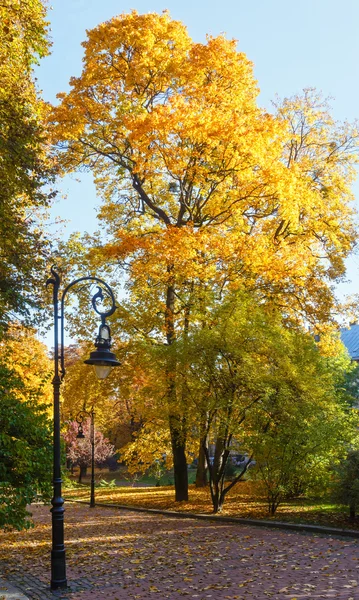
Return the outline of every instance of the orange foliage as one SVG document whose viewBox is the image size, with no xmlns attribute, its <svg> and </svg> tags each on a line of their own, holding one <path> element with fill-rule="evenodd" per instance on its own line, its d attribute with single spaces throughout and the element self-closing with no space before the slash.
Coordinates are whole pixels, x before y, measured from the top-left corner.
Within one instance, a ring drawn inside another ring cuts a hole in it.
<svg viewBox="0 0 359 600">
<path fill-rule="evenodd" d="M 276 116 L 271 115 L 256 106 L 257 89 L 250 60 L 236 49 L 236 42 L 222 37 L 208 37 L 205 44 L 194 43 L 181 23 L 170 19 L 169 13 L 140 15 L 134 11 L 113 18 L 88 32 L 82 76 L 71 79 L 71 92 L 59 95 L 60 104 L 50 112 L 49 127 L 53 142 L 59 148 L 58 159 L 64 171 L 75 170 L 80 164 L 92 168 L 98 190 L 105 201 L 100 215 L 113 239 L 94 251 L 93 260 L 97 262 L 112 259 L 127 264 L 131 289 L 136 296 L 154 293 L 156 285 L 173 286 L 186 292 L 186 283 L 208 284 L 223 291 L 227 286 L 255 288 L 290 314 L 315 320 L 328 320 L 333 306 L 333 295 L 328 283 L 344 273 L 344 259 L 353 246 L 355 235 L 350 187 L 354 174 L 358 133 L 351 125 L 335 126 L 325 103 L 311 90 L 278 106 Z"/>
</svg>

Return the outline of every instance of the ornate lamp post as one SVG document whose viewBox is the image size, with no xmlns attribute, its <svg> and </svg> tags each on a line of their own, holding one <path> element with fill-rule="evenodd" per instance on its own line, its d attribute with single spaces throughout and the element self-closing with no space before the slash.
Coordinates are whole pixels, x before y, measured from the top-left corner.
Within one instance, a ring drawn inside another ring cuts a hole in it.
<svg viewBox="0 0 359 600">
<path fill-rule="evenodd" d="M 76 437 L 79 439 L 84 439 L 85 437 L 83 431 L 83 423 L 86 416 L 90 417 L 91 427 L 90 433 L 91 449 L 91 481 L 90 504 L 91 508 L 95 507 L 95 478 L 94 474 L 95 456 L 95 428 L 94 430 L 95 416 L 94 407 L 92 407 L 90 413 L 84 410 L 80 411 L 76 416 L 76 420 L 78 424 L 78 433 Z"/>
<path fill-rule="evenodd" d="M 101 318 L 101 323 L 95 343 L 96 351 L 90 353 L 90 358 L 84 362 L 94 365 L 97 376 L 102 380 L 109 374 L 111 367 L 120 365 L 115 356 L 110 350 L 111 344 L 110 328 L 106 323 L 106 318 L 112 315 L 116 309 L 114 296 L 110 287 L 102 280 L 96 277 L 88 276 L 77 279 L 66 286 L 59 299 L 60 278 L 57 272 L 51 267 L 52 276 L 47 280 L 46 285 L 53 285 L 54 337 L 54 365 L 53 392 L 54 415 L 53 420 L 53 483 L 54 495 L 52 501 L 52 539 L 51 562 L 51 589 L 67 588 L 65 551 L 64 540 L 64 501 L 62 497 L 61 462 L 60 423 L 60 385 L 65 375 L 64 356 L 64 304 L 66 296 L 72 287 L 81 282 L 89 281 L 99 284 L 97 293 L 92 297 L 92 305 L 95 311 Z M 106 311 L 101 311 L 97 305 L 98 300 L 104 300 L 104 292 L 111 302 L 111 308 Z M 60 345 L 59 342 L 59 321 L 60 323 Z"/>
</svg>

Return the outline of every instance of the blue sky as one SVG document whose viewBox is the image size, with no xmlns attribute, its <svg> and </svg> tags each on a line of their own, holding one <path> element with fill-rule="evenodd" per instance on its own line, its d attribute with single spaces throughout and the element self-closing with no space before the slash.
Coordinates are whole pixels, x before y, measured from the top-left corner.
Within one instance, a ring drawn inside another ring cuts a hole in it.
<svg viewBox="0 0 359 600">
<path fill-rule="evenodd" d="M 206 34 L 217 35 L 221 33 L 238 40 L 238 50 L 245 52 L 254 65 L 255 74 L 261 91 L 259 101 L 261 105 L 270 109 L 270 103 L 277 93 L 280 97 L 291 96 L 307 87 L 315 87 L 332 100 L 333 115 L 336 119 L 353 121 L 359 117 L 359 81 L 358 77 L 359 49 L 358 25 L 359 21 L 359 0 L 300 0 L 296 3 L 285 0 L 257 0 L 253 2 L 241 0 L 172 0 L 160 1 L 130 0 L 54 0 L 49 16 L 51 21 L 52 55 L 43 60 L 36 73 L 45 101 L 56 102 L 56 93 L 68 90 L 69 77 L 79 75 L 81 71 L 82 49 L 81 42 L 86 39 L 86 31 L 117 14 L 135 9 L 139 12 L 159 12 L 168 8 L 172 17 L 182 21 L 195 41 L 204 41 Z M 90 176 L 79 175 L 80 182 L 76 181 L 77 176 L 67 177 L 60 185 L 67 198 L 59 200 L 55 206 L 53 213 L 69 221 L 65 231 L 65 236 L 76 230 L 93 232 L 96 228 L 96 208 L 98 202 Z M 348 275 L 352 283 L 341 286 L 340 290 L 353 294 L 359 291 L 359 257 L 355 256 L 348 261 Z M 353 188 L 359 199 L 359 183 Z"/>
</svg>

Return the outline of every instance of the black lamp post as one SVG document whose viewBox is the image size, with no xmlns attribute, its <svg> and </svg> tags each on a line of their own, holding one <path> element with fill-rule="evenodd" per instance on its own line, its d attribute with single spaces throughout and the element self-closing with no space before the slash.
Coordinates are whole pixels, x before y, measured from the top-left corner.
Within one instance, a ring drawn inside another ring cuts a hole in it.
<svg viewBox="0 0 359 600">
<path fill-rule="evenodd" d="M 91 459 L 91 481 L 90 504 L 91 508 L 95 507 L 95 477 L 94 473 L 95 457 L 95 416 L 94 407 L 92 407 L 90 413 L 84 410 L 80 411 L 76 416 L 76 420 L 78 424 L 78 433 L 76 437 L 79 439 L 84 439 L 85 437 L 83 430 L 83 423 L 86 416 L 90 418 L 90 425 Z"/>
<path fill-rule="evenodd" d="M 64 302 L 67 294 L 72 287 L 81 282 L 95 282 L 99 284 L 97 293 L 92 297 L 92 304 L 95 311 L 101 318 L 101 325 L 95 343 L 96 351 L 91 353 L 90 358 L 85 363 L 94 365 L 96 373 L 101 378 L 105 378 L 109 373 L 111 367 L 120 365 L 115 356 L 110 350 L 111 344 L 110 330 L 105 321 L 116 309 L 115 299 L 111 288 L 102 280 L 96 277 L 88 276 L 77 279 L 66 286 L 60 298 L 60 311 L 59 307 L 59 296 L 60 278 L 57 272 L 51 267 L 52 276 L 47 280 L 46 285 L 53 285 L 54 335 L 54 362 L 53 397 L 54 410 L 53 423 L 53 483 L 54 495 L 52 501 L 52 539 L 51 562 L 51 589 L 67 588 L 65 551 L 64 540 L 64 501 L 62 496 L 61 461 L 60 418 L 60 385 L 65 375 L 64 356 Z M 105 312 L 98 309 L 97 301 L 104 299 L 104 291 L 111 302 L 111 308 Z M 60 346 L 59 343 L 59 320 L 60 322 Z"/>
</svg>

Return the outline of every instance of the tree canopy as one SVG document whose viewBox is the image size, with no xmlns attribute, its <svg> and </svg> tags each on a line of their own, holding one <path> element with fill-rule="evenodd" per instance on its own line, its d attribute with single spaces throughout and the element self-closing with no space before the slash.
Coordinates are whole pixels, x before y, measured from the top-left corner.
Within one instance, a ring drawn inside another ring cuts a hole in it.
<svg viewBox="0 0 359 600">
<path fill-rule="evenodd" d="M 278 104 L 274 116 L 256 106 L 258 90 L 252 71 L 252 65 L 245 55 L 236 50 L 236 41 L 210 37 L 205 44 L 192 42 L 183 24 L 171 19 L 168 13 L 139 15 L 135 11 L 113 18 L 88 32 L 82 76 L 72 79 L 69 94 L 59 94 L 60 104 L 49 114 L 53 142 L 59 147 L 60 161 L 65 171 L 86 167 L 93 171 L 98 189 L 104 200 L 101 216 L 113 238 L 104 251 L 116 261 L 131 261 L 130 285 L 144 296 L 149 281 L 184 289 L 186 281 L 210 281 L 221 286 L 246 281 L 246 285 L 261 286 L 271 299 L 302 315 L 327 317 L 331 307 L 331 291 L 325 282 L 343 274 L 343 260 L 353 246 L 355 233 L 350 188 L 357 159 L 357 129 L 348 124 L 338 125 L 332 120 L 326 104 L 313 90 Z"/>
<path fill-rule="evenodd" d="M 188 408 L 186 387 L 178 386 L 176 352 L 171 349 L 182 337 L 210 327 L 213 310 L 229 295 L 245 289 L 255 293 L 255 303 L 280 312 L 282 321 L 296 327 L 309 322 L 318 327 L 332 319 L 336 301 L 330 284 L 344 274 L 344 260 L 355 244 L 356 233 L 351 188 L 357 161 L 358 135 L 356 125 L 334 123 L 327 104 L 313 89 L 275 104 L 273 115 L 257 106 L 258 90 L 251 63 L 233 39 L 208 36 L 205 43 L 194 43 L 182 23 L 171 19 L 168 12 L 141 14 L 134 11 L 110 19 L 87 32 L 82 75 L 72 78 L 70 92 L 59 94 L 59 104 L 49 109 L 48 128 L 56 158 L 63 172 L 84 168 L 92 171 L 103 203 L 100 215 L 105 233 L 87 241 L 88 254 L 85 260 L 89 270 L 109 262 L 125 276 L 128 295 L 116 317 L 125 336 L 141 337 L 153 344 L 163 344 L 166 355 L 161 378 L 171 436 L 175 475 L 176 500 L 187 499 L 186 447 Z M 81 248 L 74 243 L 70 252 L 81 254 Z"/>
<path fill-rule="evenodd" d="M 34 63 L 48 52 L 46 12 L 42 0 L 25 0 L 21 1 L 3 0 L 0 6 L 0 60 L 1 68 L 0 107 L 0 268 L 0 325 L 6 323 L 14 315 L 27 316 L 29 307 L 36 305 L 40 298 L 39 289 L 45 276 L 44 260 L 49 252 L 49 245 L 41 221 L 53 193 L 49 187 L 45 190 L 44 185 L 52 181 L 52 170 L 46 154 L 46 139 L 43 126 L 44 108 L 35 85 L 32 68 Z"/>
<path fill-rule="evenodd" d="M 303 492 L 329 482 L 332 467 L 345 456 L 350 445 L 357 442 L 357 414 L 351 407 L 352 399 L 344 388 L 346 375 L 351 369 L 350 359 L 338 338 L 331 333 L 323 336 L 319 346 L 311 334 L 283 325 L 281 314 L 259 304 L 254 294 L 242 293 L 233 295 L 211 312 L 211 325 L 180 337 L 170 349 L 175 358 L 176 370 L 171 376 L 176 392 L 173 405 L 164 404 L 160 391 L 165 389 L 166 367 L 169 349 L 162 346 L 142 345 L 142 366 L 146 366 L 147 378 L 137 398 L 137 407 L 142 407 L 144 424 L 124 453 L 133 471 L 148 467 L 152 461 L 168 454 L 169 436 L 168 413 L 183 419 L 188 464 L 203 451 L 207 462 L 213 506 L 216 512 L 221 510 L 227 493 L 246 474 L 246 468 L 240 468 L 230 482 L 225 481 L 227 465 L 232 455 L 241 454 L 255 459 L 257 476 L 264 482 L 272 512 L 290 494 Z M 152 399 L 145 409 L 143 398 Z"/>
</svg>

